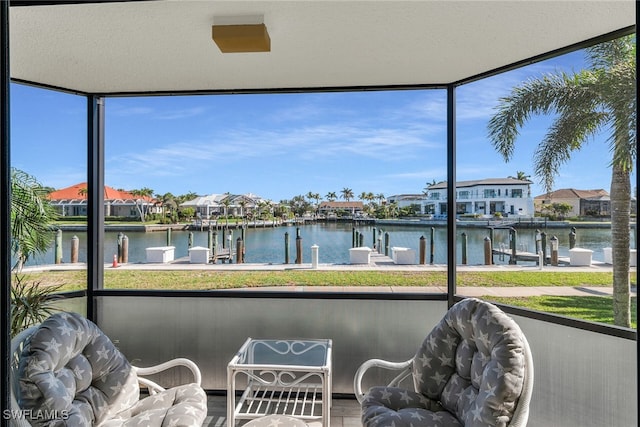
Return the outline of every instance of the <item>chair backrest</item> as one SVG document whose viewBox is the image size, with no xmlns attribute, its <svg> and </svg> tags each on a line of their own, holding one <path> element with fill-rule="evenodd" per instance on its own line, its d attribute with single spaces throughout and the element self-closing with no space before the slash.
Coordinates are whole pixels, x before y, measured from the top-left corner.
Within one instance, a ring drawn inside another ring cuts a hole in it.
<svg viewBox="0 0 640 427">
<path fill-rule="evenodd" d="M 26 342 L 37 328 L 34 326 L 22 331 L 12 339 L 11 344 L 10 377 L 10 400 L 11 404 L 9 420 L 10 425 L 16 427 L 30 427 L 31 425 L 24 417 L 24 413 L 18 403 L 18 396 L 20 395 L 19 382 L 19 377 L 18 373 L 21 355 Z"/>
<path fill-rule="evenodd" d="M 527 425 L 529 414 L 529 407 L 533 391 L 534 377 L 534 365 L 533 358 L 529 344 L 525 336 L 522 336 L 525 346 L 525 377 L 522 392 L 519 397 L 516 409 L 510 422 L 508 427 L 523 427 Z"/>
<path fill-rule="evenodd" d="M 509 425 L 512 420 L 518 423 L 526 424 L 533 380 L 533 365 L 530 350 L 524 335 L 515 321 L 494 305 L 476 298 L 467 298 L 454 305 L 428 335 L 414 357 L 413 370 L 414 388 L 419 392 L 436 401 L 460 420 L 463 425 L 485 424 L 490 425 Z"/>
<path fill-rule="evenodd" d="M 15 397 L 15 403 L 29 423 L 34 426 L 46 425 L 55 419 L 65 420 L 70 425 L 91 425 L 96 424 L 133 405 L 140 398 L 135 370 L 104 333 L 93 323 L 76 313 L 56 313 L 39 325 L 24 332 L 13 340 L 16 370 L 12 367 L 12 392 Z"/>
</svg>

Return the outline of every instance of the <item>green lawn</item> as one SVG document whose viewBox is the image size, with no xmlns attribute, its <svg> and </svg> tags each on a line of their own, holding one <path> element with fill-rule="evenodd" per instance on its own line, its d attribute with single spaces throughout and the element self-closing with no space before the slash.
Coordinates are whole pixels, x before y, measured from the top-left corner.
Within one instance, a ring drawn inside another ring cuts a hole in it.
<svg viewBox="0 0 640 427">
<path fill-rule="evenodd" d="M 144 270 L 108 269 L 104 271 L 106 288 L 133 289 L 164 289 L 199 290 L 270 286 L 403 286 L 411 287 L 420 286 L 447 286 L 447 273 L 443 271 L 364 271 L 350 270 L 330 271 L 326 270 L 318 271 L 298 270 L 254 271 L 186 270 Z M 521 287 L 544 286 L 612 286 L 612 274 L 604 272 L 556 272 L 538 271 L 532 272 L 512 271 L 488 271 L 484 272 L 457 272 L 457 286 L 480 286 Z M 41 273 L 25 273 L 30 279 L 63 284 L 63 290 L 85 289 L 86 285 L 86 271 L 52 271 Z M 635 271 L 631 276 L 632 285 L 637 283 Z"/>
<path fill-rule="evenodd" d="M 523 297 L 496 297 L 492 296 L 485 299 L 501 303 L 568 317 L 608 324 L 613 324 L 612 297 L 587 296 L 545 296 Z M 632 328 L 637 329 L 637 297 L 631 297 L 631 320 Z"/>
<path fill-rule="evenodd" d="M 440 271 L 361 271 L 354 270 L 326 271 L 290 270 L 264 271 L 176 270 L 143 270 L 107 269 L 104 273 L 105 289 L 210 290 L 272 286 L 350 286 L 361 287 L 384 286 L 405 287 L 435 286 L 446 287 L 447 273 Z M 457 272 L 458 286 L 511 287 L 556 286 L 612 286 L 612 274 L 605 272 L 494 271 L 478 272 Z M 540 311 L 592 321 L 613 324 L 611 297 L 590 296 L 578 297 L 538 296 L 523 298 L 507 298 L 487 297 L 486 299 Z M 86 271 L 51 271 L 42 273 L 24 273 L 26 279 L 46 284 L 61 285 L 63 290 L 80 290 L 86 288 Z M 636 298 L 632 298 L 632 321 L 635 329 L 637 320 Z M 633 286 L 638 282 L 635 271 L 631 277 Z"/>
</svg>

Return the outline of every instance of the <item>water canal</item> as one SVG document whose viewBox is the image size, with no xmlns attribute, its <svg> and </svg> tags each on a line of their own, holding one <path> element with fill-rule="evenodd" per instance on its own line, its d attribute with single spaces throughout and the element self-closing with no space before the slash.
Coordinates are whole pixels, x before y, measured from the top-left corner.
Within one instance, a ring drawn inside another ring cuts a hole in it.
<svg viewBox="0 0 640 427">
<path fill-rule="evenodd" d="M 294 264 L 296 253 L 296 236 L 300 233 L 303 262 L 311 263 L 311 245 L 319 245 L 319 263 L 349 264 L 349 250 L 352 246 L 354 224 L 329 222 L 294 226 L 285 226 L 262 228 L 248 228 L 244 230 L 245 263 L 266 263 L 281 264 L 285 262 L 285 233 L 289 235 L 289 262 Z M 382 238 L 384 252 L 384 235 L 388 233 L 390 247 L 397 246 L 415 249 L 418 255 L 422 235 L 426 240 L 426 259 L 429 264 L 431 249 L 431 227 L 427 224 L 423 226 L 372 225 L 356 226 L 357 233 L 362 236 L 364 246 L 373 246 L 374 234 Z M 146 259 L 146 247 L 167 246 L 167 233 L 163 231 L 150 232 L 131 231 L 123 233 L 128 237 L 128 263 L 143 263 Z M 467 245 L 467 264 L 484 264 L 484 239 L 489 236 L 488 228 L 470 228 L 458 227 L 457 232 L 458 237 L 457 248 L 458 264 L 462 263 L 462 233 L 466 233 Z M 605 226 L 601 228 L 576 228 L 576 247 L 594 250 L 593 261 L 604 261 L 603 247 L 611 247 L 611 229 Z M 170 236 L 171 245 L 175 247 L 175 259 L 188 257 L 189 239 L 192 232 L 192 246 L 208 247 L 209 231 L 173 231 Z M 86 262 L 86 232 L 63 231 L 62 245 L 63 251 L 63 263 L 70 262 L 71 240 L 76 235 L 79 240 L 79 262 Z M 433 251 L 435 264 L 445 264 L 447 255 L 447 228 L 442 226 L 433 228 Z M 536 229 L 518 229 L 516 239 L 518 251 L 536 252 Z M 554 235 L 559 239 L 559 256 L 568 256 L 571 228 L 547 228 L 547 239 Z M 106 231 L 105 235 L 104 262 L 110 264 L 118 247 L 118 232 Z M 494 248 L 509 248 L 509 231 L 497 228 L 494 232 Z M 53 248 L 29 262 L 28 265 L 54 264 L 55 252 Z M 232 229 L 232 240 L 234 248 L 242 230 Z M 223 231 L 218 229 L 217 236 L 218 247 L 222 245 Z M 493 259 L 498 264 L 508 264 L 508 258 L 502 259 L 497 256 Z M 636 247 L 632 236 L 632 248 Z"/>
</svg>

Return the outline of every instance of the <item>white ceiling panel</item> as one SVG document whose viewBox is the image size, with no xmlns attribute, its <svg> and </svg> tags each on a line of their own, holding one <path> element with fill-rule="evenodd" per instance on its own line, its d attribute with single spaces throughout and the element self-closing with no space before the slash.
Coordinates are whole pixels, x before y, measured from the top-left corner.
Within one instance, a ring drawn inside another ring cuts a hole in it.
<svg viewBox="0 0 640 427">
<path fill-rule="evenodd" d="M 612 1 L 209 1 L 175 0 L 33 6 L 12 6 L 10 14 L 11 78 L 87 93 L 126 93 L 348 87 L 441 84 L 451 83 L 635 25 L 635 1 Z M 222 54 L 211 38 L 211 26 L 216 18 L 263 15 L 271 40 L 271 52 Z"/>
</svg>

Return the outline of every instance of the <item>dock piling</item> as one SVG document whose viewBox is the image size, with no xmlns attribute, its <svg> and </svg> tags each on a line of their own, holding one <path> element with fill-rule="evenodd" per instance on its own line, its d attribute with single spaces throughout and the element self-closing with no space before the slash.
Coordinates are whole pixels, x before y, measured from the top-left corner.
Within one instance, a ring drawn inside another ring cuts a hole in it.
<svg viewBox="0 0 640 427">
<path fill-rule="evenodd" d="M 467 235 L 464 231 L 461 235 L 462 243 L 462 265 L 467 265 Z"/>
<path fill-rule="evenodd" d="M 312 244 L 311 249 L 312 269 L 317 269 L 318 267 L 319 253 L 319 246 L 317 245 L 313 245 Z"/>
<path fill-rule="evenodd" d="M 71 240 L 71 263 L 78 263 L 79 243 L 79 239 L 78 237 L 74 235 Z"/>
<path fill-rule="evenodd" d="M 389 244 L 390 237 L 388 232 L 385 232 L 384 237 L 385 244 L 385 248 L 384 250 L 385 256 L 389 256 Z"/>
<path fill-rule="evenodd" d="M 117 261 L 120 263 L 122 263 L 122 242 L 124 235 L 122 232 L 119 232 L 117 236 Z"/>
<path fill-rule="evenodd" d="M 242 237 L 238 237 L 236 243 L 236 263 L 240 264 L 244 263 L 243 250 L 244 245 Z"/>
<path fill-rule="evenodd" d="M 129 241 L 128 236 L 124 235 L 123 234 L 122 241 L 122 259 L 121 263 L 125 264 L 128 263 L 128 251 Z"/>
<path fill-rule="evenodd" d="M 62 231 L 61 229 L 57 229 L 56 233 L 55 242 L 55 264 L 61 264 L 62 262 Z"/>
<path fill-rule="evenodd" d="M 299 234 L 296 238 L 296 259 L 295 263 L 298 264 L 302 264 L 302 238 Z"/>
<path fill-rule="evenodd" d="M 484 240 L 484 261 L 485 265 L 492 265 L 493 263 L 492 245 L 491 238 L 489 237 L 485 237 Z"/>
<path fill-rule="evenodd" d="M 509 260 L 509 264 L 512 265 L 516 265 L 517 263 L 517 232 L 514 227 L 509 229 L 511 255 Z"/>
<path fill-rule="evenodd" d="M 571 227 L 571 230 L 569 234 L 569 249 L 573 249 L 575 247 L 576 243 L 576 227 Z"/>
<path fill-rule="evenodd" d="M 289 233 L 287 232 L 286 231 L 284 235 L 285 249 L 285 259 L 284 263 L 287 264 L 289 263 Z"/>
<path fill-rule="evenodd" d="M 435 242 L 435 228 L 431 226 L 430 231 L 430 264 L 433 265 L 434 263 Z"/>
<path fill-rule="evenodd" d="M 558 266 L 558 238 L 554 235 L 550 238 L 551 254 L 551 265 L 554 266 Z"/>
</svg>

